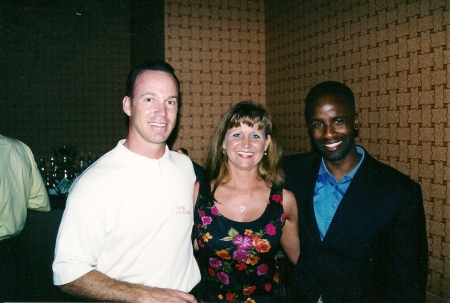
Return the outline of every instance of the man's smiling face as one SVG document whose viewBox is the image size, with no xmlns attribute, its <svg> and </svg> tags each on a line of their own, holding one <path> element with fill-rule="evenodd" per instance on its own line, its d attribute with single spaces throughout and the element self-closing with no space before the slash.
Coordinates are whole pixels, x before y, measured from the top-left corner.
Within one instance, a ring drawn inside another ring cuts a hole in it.
<svg viewBox="0 0 450 303">
<path fill-rule="evenodd" d="M 314 102 L 311 118 L 309 122 L 309 128 L 312 142 L 325 159 L 330 162 L 344 160 L 352 154 L 351 151 L 356 149 L 355 141 L 355 137 L 358 127 L 358 118 L 350 109 L 348 103 L 344 100 L 340 100 L 333 96 L 323 96 Z"/>
<path fill-rule="evenodd" d="M 145 145 L 163 145 L 166 141 L 174 128 L 176 123 L 178 107 L 178 91 L 176 83 L 173 77 L 168 73 L 161 71 L 146 70 L 137 76 L 134 87 L 132 100 L 128 97 L 124 97 L 124 111 L 130 118 L 130 132 L 129 136 Z"/>
</svg>

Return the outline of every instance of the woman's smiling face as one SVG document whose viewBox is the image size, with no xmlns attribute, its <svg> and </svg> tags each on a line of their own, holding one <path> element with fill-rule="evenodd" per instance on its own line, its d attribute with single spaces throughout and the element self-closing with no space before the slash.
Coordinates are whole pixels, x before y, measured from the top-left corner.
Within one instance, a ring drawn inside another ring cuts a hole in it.
<svg viewBox="0 0 450 303">
<path fill-rule="evenodd" d="M 256 123 L 251 127 L 246 124 L 242 123 L 240 126 L 229 129 L 226 134 L 222 146 L 224 150 L 226 150 L 229 165 L 244 170 L 249 170 L 256 167 L 259 163 L 264 155 L 264 152 L 270 144 L 270 135 L 266 136 L 263 129 L 259 129 L 259 123 Z"/>
</svg>

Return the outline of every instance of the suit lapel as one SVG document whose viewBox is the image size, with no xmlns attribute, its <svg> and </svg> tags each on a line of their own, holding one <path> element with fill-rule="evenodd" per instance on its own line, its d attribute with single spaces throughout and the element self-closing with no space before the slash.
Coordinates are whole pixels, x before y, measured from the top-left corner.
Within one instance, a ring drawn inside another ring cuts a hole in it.
<svg viewBox="0 0 450 303">
<path fill-rule="evenodd" d="M 311 165 L 306 167 L 305 174 L 304 173 L 305 178 L 305 182 L 304 186 L 305 190 L 305 202 L 307 215 L 303 217 L 305 221 L 306 219 L 306 224 L 309 228 L 310 233 L 315 236 L 313 238 L 319 242 L 321 241 L 318 227 L 315 215 L 314 206 L 313 202 L 314 198 L 315 186 L 320 166 L 321 161 L 321 157 L 317 157 L 311 164 Z"/>
<path fill-rule="evenodd" d="M 366 151 L 364 160 L 363 162 L 354 176 L 349 187 L 344 195 L 332 220 L 328 230 L 323 240 L 324 243 L 330 241 L 340 232 L 345 231 L 345 226 L 363 210 L 367 205 L 364 200 L 363 196 L 367 198 L 367 194 L 364 194 L 368 186 L 371 186 L 370 181 L 371 180 L 370 157 Z"/>
</svg>

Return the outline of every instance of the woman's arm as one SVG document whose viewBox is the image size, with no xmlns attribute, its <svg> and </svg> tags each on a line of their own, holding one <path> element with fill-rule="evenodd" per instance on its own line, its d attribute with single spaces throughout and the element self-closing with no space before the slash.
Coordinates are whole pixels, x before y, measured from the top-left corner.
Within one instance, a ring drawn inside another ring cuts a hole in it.
<svg viewBox="0 0 450 303">
<path fill-rule="evenodd" d="M 194 220 L 195 218 L 195 207 L 199 191 L 200 185 L 200 183 L 199 182 L 195 182 L 194 193 L 193 208 L 194 216 Z M 198 251 L 199 249 L 197 241 L 194 239 L 196 239 L 195 235 L 192 235 L 193 243 L 193 247 L 195 251 Z M 193 233 L 195 230 L 196 229 L 193 229 Z M 195 226 L 195 221 L 194 223 L 194 228 Z"/>
<path fill-rule="evenodd" d="M 300 242 L 298 228 L 298 213 L 296 200 L 294 195 L 291 191 L 287 190 L 283 190 L 283 205 L 286 218 L 285 226 L 283 227 L 281 239 L 281 245 L 283 249 L 290 261 L 294 264 L 296 264 L 300 253 Z"/>
</svg>

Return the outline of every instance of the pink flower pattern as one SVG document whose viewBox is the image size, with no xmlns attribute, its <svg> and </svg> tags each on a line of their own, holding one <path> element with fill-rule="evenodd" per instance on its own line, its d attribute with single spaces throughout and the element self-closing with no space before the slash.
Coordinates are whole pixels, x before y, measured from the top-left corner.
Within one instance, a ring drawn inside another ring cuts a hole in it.
<svg viewBox="0 0 450 303">
<path fill-rule="evenodd" d="M 258 303 L 253 296 L 262 296 L 272 298 L 274 302 L 283 301 L 284 297 L 284 287 L 278 278 L 279 274 L 276 264 L 276 255 L 280 247 L 281 232 L 286 220 L 282 205 L 282 189 L 272 189 L 266 210 L 260 218 L 252 222 L 246 223 L 240 223 L 229 220 L 221 214 L 212 199 L 210 193 L 203 192 L 201 187 L 200 191 L 204 198 L 197 201 L 195 215 L 195 235 L 199 248 L 199 264 L 202 274 L 202 279 L 199 285 L 207 294 L 200 293 L 199 301 L 214 301 L 221 297 L 223 302 L 232 297 L 233 302 L 253 302 Z"/>
<path fill-rule="evenodd" d="M 270 223 L 271 224 L 267 224 L 265 228 L 267 234 L 271 236 L 274 236 L 276 233 L 276 229 L 275 225 L 274 225 Z"/>
<path fill-rule="evenodd" d="M 237 250 L 233 252 L 233 259 L 239 262 L 246 262 L 250 255 L 247 251 L 243 250 Z"/>
<path fill-rule="evenodd" d="M 210 258 L 209 260 L 209 264 L 212 268 L 216 269 L 220 269 L 222 265 L 222 263 L 219 259 L 215 258 Z"/>
<path fill-rule="evenodd" d="M 277 203 L 278 203 L 282 204 L 283 200 L 282 199 L 282 195 L 280 194 L 273 194 L 272 196 L 272 200 L 276 202 Z"/>
<path fill-rule="evenodd" d="M 216 216 L 218 216 L 220 214 L 216 206 L 217 205 L 215 205 L 211 207 L 211 213 Z"/>
<path fill-rule="evenodd" d="M 205 216 L 201 218 L 202 222 L 204 225 L 208 225 L 211 224 L 212 220 L 212 218 L 208 216 Z"/>
<path fill-rule="evenodd" d="M 232 243 L 238 247 L 238 249 L 245 250 L 250 248 L 253 247 L 252 240 L 251 238 L 247 236 L 244 236 L 237 234 L 232 241 Z"/>
<path fill-rule="evenodd" d="M 217 272 L 217 277 L 220 281 L 221 282 L 226 285 L 228 285 L 230 281 L 229 280 L 229 275 L 224 272 L 219 272 L 218 274 Z"/>
<path fill-rule="evenodd" d="M 262 264 L 257 267 L 257 274 L 258 276 L 262 276 L 267 274 L 269 268 L 267 264 Z"/>
</svg>

